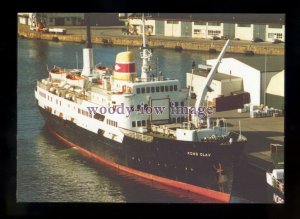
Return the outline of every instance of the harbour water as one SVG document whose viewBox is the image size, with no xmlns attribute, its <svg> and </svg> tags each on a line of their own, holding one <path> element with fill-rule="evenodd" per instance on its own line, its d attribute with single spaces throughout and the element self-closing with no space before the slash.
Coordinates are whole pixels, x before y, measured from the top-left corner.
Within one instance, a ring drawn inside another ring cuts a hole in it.
<svg viewBox="0 0 300 219">
<path fill-rule="evenodd" d="M 177 203 L 210 202 L 206 198 L 197 196 L 129 175 L 91 161 L 84 157 L 75 150 L 67 147 L 48 132 L 44 125 L 44 121 L 39 112 L 34 99 L 34 89 L 36 80 L 47 77 L 47 65 L 50 69 L 54 65 L 64 68 L 82 68 L 82 44 L 53 42 L 49 41 L 18 39 L 17 108 L 17 202 L 112 202 Z M 156 49 L 154 53 L 154 61 L 158 67 L 153 66 L 154 74 L 161 72 L 166 77 L 179 79 L 184 87 L 185 83 L 185 73 L 190 70 L 193 59 L 197 63 L 204 63 L 206 59 L 216 58 L 217 54 L 186 51 L 177 54 L 174 50 Z M 115 57 L 118 52 L 126 50 L 126 47 L 106 47 L 94 45 L 94 59 L 96 63 L 108 66 L 114 66 Z M 232 197 L 231 203 L 256 202 L 246 198 L 240 194 Z M 137 47 L 128 49 L 136 51 L 138 73 L 141 65 L 139 59 L 139 51 Z M 265 56 L 255 56 L 248 59 L 261 59 Z M 227 54 L 227 56 L 233 57 L 244 56 L 239 55 Z M 274 57 L 272 62 L 276 63 L 276 59 L 282 59 L 282 57 Z"/>
</svg>

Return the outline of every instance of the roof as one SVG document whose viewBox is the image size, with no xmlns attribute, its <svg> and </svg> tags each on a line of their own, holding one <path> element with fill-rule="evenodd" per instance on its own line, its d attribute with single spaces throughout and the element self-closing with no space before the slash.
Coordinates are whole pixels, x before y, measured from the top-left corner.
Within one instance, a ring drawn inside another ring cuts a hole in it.
<svg viewBox="0 0 300 219">
<path fill-rule="evenodd" d="M 220 73 L 216 73 L 213 79 L 214 80 L 218 81 L 227 80 L 231 78 L 231 79 L 235 79 L 239 78 L 239 77 L 231 75 L 231 76 L 227 74 Z M 209 72 L 210 71 L 204 71 L 199 69 L 195 69 L 197 70 L 194 70 L 194 75 L 203 76 L 203 77 L 207 77 L 207 76 Z"/>
<path fill-rule="evenodd" d="M 284 70 L 280 72 L 272 77 L 268 86 L 266 92 L 267 93 L 275 95 L 284 97 Z"/>
<path fill-rule="evenodd" d="M 265 14 L 243 13 L 146 13 L 145 16 L 146 20 L 148 18 L 160 20 L 170 20 L 193 21 L 210 21 L 214 22 L 235 23 L 243 23 L 266 24 L 272 23 L 281 24 L 285 24 L 285 14 Z M 131 18 L 141 18 L 141 13 L 135 13 L 128 17 Z"/>
<path fill-rule="evenodd" d="M 251 57 L 242 55 L 240 56 L 236 56 L 233 58 L 252 67 L 258 70 L 263 73 L 263 72 L 267 71 L 265 72 L 279 72 L 285 69 L 284 58 L 281 56 L 266 56 L 266 59 L 260 55 L 256 55 Z M 232 56 L 231 54 L 227 54 L 226 53 L 225 58 L 228 58 Z M 266 62 L 266 69 L 265 68 L 265 60 Z"/>
</svg>

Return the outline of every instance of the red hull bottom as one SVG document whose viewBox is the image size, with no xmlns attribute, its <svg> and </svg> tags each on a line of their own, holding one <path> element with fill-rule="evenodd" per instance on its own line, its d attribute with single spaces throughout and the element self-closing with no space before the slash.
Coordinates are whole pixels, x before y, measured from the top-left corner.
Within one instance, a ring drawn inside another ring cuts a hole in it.
<svg viewBox="0 0 300 219">
<path fill-rule="evenodd" d="M 118 164 L 100 156 L 92 153 L 89 151 L 84 149 L 78 145 L 71 142 L 66 139 L 57 133 L 48 126 L 49 131 L 59 139 L 69 146 L 75 148 L 82 154 L 96 161 L 115 168 L 140 177 L 158 182 L 165 185 L 177 188 L 197 194 L 206 197 L 211 198 L 211 203 L 229 203 L 230 199 L 230 194 L 220 192 L 203 188 L 189 184 L 161 177 L 151 174 L 140 171 Z"/>
</svg>

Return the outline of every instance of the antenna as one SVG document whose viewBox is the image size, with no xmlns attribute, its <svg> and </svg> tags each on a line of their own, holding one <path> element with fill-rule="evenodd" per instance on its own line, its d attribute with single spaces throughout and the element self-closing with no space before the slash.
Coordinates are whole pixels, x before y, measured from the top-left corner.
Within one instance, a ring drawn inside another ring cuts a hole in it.
<svg viewBox="0 0 300 219">
<path fill-rule="evenodd" d="M 156 59 L 156 77 L 158 77 L 158 56 Z"/>
<path fill-rule="evenodd" d="M 194 71 L 195 65 L 195 61 L 193 61 L 192 64 L 192 72 L 190 85 L 189 89 L 188 100 L 188 108 L 190 104 L 191 93 L 192 83 Z M 190 116 L 189 111 L 188 109 L 188 125 L 190 121 Z M 188 126 L 189 128 L 189 125 Z"/>
<path fill-rule="evenodd" d="M 144 14 L 142 14 L 142 28 L 143 46 L 142 51 L 140 54 L 142 60 L 141 73 L 141 79 L 148 81 L 149 77 L 150 66 L 151 56 L 152 58 L 152 53 L 151 49 L 148 48 L 146 40 L 145 31 L 145 23 Z"/>
<path fill-rule="evenodd" d="M 76 52 L 76 64 L 78 70 L 78 52 Z"/>
</svg>

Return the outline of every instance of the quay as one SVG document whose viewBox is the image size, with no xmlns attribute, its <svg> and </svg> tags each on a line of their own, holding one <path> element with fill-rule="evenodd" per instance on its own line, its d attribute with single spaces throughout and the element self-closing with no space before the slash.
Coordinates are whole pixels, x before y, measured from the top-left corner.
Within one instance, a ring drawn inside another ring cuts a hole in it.
<svg viewBox="0 0 300 219">
<path fill-rule="evenodd" d="M 236 109 L 230 111 L 218 112 L 212 115 L 216 118 L 223 118 L 227 119 L 228 127 L 231 131 L 240 132 L 239 120 L 241 124 L 241 133 L 249 139 L 246 144 L 243 156 L 235 178 L 234 189 L 235 196 L 244 197 L 250 201 L 266 203 L 266 171 L 270 171 L 274 166 L 274 160 L 271 156 L 278 152 L 280 159 L 283 160 L 283 148 L 278 149 L 271 144 L 275 144 L 284 145 L 284 116 L 276 117 L 250 118 L 250 112 L 238 113 Z"/>
<path fill-rule="evenodd" d="M 179 37 L 153 36 L 148 36 L 148 44 L 152 47 L 161 47 L 171 49 L 181 48 L 181 50 L 209 51 L 220 52 L 225 42 L 224 40 L 212 40 L 195 38 Z M 123 46 L 138 47 L 142 46 L 142 40 L 140 36 L 136 35 L 123 35 L 122 31 L 122 27 L 104 27 L 95 26 L 91 27 L 92 35 L 92 43 L 98 44 Z M 18 24 L 18 36 L 26 38 L 48 40 L 55 41 L 74 42 L 81 43 L 85 42 L 85 26 L 63 26 L 67 31 L 65 35 L 60 34 L 44 33 L 30 30 L 28 26 L 22 24 Z M 263 42 L 255 43 L 247 41 L 237 40 L 232 40 L 231 46 L 227 49 L 227 53 L 239 53 L 247 55 L 250 51 L 251 54 L 270 55 L 284 55 L 284 44 L 273 44 L 269 42 Z"/>
</svg>

